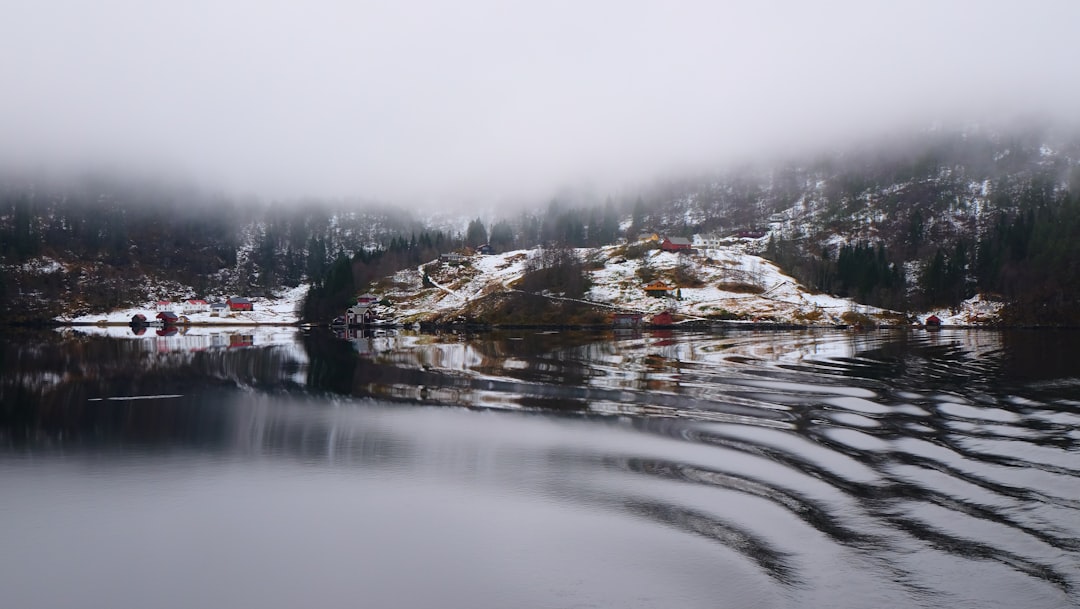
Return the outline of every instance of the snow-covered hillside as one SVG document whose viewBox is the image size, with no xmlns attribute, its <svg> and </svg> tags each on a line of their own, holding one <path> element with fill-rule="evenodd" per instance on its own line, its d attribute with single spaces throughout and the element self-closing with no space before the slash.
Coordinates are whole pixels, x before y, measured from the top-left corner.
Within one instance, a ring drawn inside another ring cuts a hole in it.
<svg viewBox="0 0 1080 609">
<path fill-rule="evenodd" d="M 896 322 L 905 318 L 898 314 L 829 295 L 810 292 L 768 260 L 749 252 L 758 245 L 746 241 L 690 254 L 666 252 L 638 244 L 576 249 L 575 253 L 584 264 L 591 280 L 591 289 L 578 301 L 615 312 L 638 312 L 650 316 L 667 310 L 684 320 L 715 319 L 807 324 L 845 324 L 861 316 Z M 406 323 L 446 320 L 473 308 L 487 297 L 516 292 L 519 280 L 525 275 L 530 257 L 539 255 L 538 250 L 519 250 L 496 255 L 467 257 L 463 262 L 434 262 L 400 272 L 380 283 L 380 298 L 393 304 L 379 307 L 380 316 Z M 937 312 L 946 323 L 989 323 L 995 320 L 996 307 L 984 302 L 976 315 L 947 312 Z M 646 295 L 644 278 L 660 281 L 673 288 L 671 296 L 659 297 Z M 544 293 L 553 300 L 566 300 L 560 294 Z"/>
</svg>

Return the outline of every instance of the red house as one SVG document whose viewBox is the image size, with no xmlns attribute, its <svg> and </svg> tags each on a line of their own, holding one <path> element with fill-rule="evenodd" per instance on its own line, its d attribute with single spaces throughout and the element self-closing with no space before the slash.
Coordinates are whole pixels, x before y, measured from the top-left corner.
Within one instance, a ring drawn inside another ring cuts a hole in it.
<svg viewBox="0 0 1080 609">
<path fill-rule="evenodd" d="M 651 317 L 650 324 L 653 326 L 670 326 L 674 324 L 674 319 L 672 313 L 669 311 L 664 311 Z"/>
<path fill-rule="evenodd" d="M 237 297 L 227 299 L 226 303 L 231 311 L 253 311 L 253 304 L 247 298 Z"/>
<path fill-rule="evenodd" d="M 164 325 L 169 326 L 175 325 L 179 322 L 179 318 L 174 312 L 170 311 L 164 311 L 156 314 L 156 319 L 161 321 Z"/>
<path fill-rule="evenodd" d="M 925 325 L 929 327 L 939 327 L 942 323 L 940 319 L 935 315 L 930 315 L 925 321 Z"/>
<path fill-rule="evenodd" d="M 692 248 L 692 244 L 690 240 L 682 237 L 665 237 L 660 244 L 660 250 L 671 252 L 683 251 L 687 251 Z"/>
</svg>

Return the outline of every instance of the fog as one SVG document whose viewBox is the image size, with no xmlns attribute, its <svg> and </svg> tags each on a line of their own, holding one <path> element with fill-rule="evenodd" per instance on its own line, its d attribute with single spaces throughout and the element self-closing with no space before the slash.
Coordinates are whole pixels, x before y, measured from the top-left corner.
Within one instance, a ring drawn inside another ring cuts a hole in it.
<svg viewBox="0 0 1080 609">
<path fill-rule="evenodd" d="M 613 191 L 677 172 L 705 170 L 748 159 L 832 146 L 849 140 L 932 125 L 1000 120 L 1016 116 L 1069 117 L 1079 105 L 1074 28 L 1080 21 L 1080 3 L 1070 0 L 1034 2 L 928 1 L 895 3 L 852 1 L 635 2 L 627 0 L 516 3 L 476 0 L 455 2 L 273 1 L 6 0 L 0 12 L 0 164 L 9 168 L 103 168 L 134 172 L 165 171 L 238 192 L 270 197 L 363 197 L 410 205 L 445 205 L 524 200 L 573 185 Z"/>
</svg>

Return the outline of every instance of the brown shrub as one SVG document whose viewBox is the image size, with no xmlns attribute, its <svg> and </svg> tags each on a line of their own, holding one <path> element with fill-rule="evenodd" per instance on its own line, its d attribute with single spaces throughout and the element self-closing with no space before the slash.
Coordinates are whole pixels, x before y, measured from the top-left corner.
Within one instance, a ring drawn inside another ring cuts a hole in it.
<svg viewBox="0 0 1080 609">
<path fill-rule="evenodd" d="M 717 288 L 728 292 L 754 294 L 760 294 L 764 292 L 764 288 L 758 285 L 742 282 L 721 282 L 717 284 Z"/>
</svg>

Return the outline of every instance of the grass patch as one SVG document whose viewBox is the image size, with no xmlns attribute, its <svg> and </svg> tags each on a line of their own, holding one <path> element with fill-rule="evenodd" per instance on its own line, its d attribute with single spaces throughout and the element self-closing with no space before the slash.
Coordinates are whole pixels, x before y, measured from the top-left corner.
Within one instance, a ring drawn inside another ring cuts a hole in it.
<svg viewBox="0 0 1080 609">
<path fill-rule="evenodd" d="M 847 311 L 841 314 L 841 320 L 850 325 L 863 327 L 864 328 L 874 328 L 878 325 L 875 319 L 867 315 L 853 311 Z"/>
<path fill-rule="evenodd" d="M 475 322 L 488 325 L 547 326 L 589 326 L 608 325 L 609 321 L 610 311 L 583 303 L 550 299 L 539 295 L 516 292 L 510 293 L 497 293 L 470 303 L 464 311 L 458 312 L 454 316 L 463 316 Z"/>
<path fill-rule="evenodd" d="M 726 282 L 721 282 L 715 285 L 717 288 L 724 291 L 736 293 L 755 294 L 760 294 L 764 292 L 764 288 L 758 285 L 745 282 L 731 281 Z"/>
<path fill-rule="evenodd" d="M 798 312 L 792 317 L 797 321 L 811 323 L 816 323 L 821 321 L 824 317 L 824 313 L 820 310 L 815 309 L 811 311 L 803 313 L 804 312 Z"/>
</svg>

